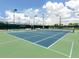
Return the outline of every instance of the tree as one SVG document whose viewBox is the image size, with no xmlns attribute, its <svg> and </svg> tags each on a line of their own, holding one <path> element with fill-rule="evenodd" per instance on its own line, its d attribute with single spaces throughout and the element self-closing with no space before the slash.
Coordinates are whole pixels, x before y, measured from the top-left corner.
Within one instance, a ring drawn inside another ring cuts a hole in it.
<svg viewBox="0 0 79 59">
<path fill-rule="evenodd" d="M 54 24 L 54 27 L 60 26 L 58 24 Z"/>
<path fill-rule="evenodd" d="M 78 23 L 74 23 L 73 26 L 78 26 Z"/>
<path fill-rule="evenodd" d="M 68 26 L 78 26 L 78 23 L 69 23 Z"/>
<path fill-rule="evenodd" d="M 73 23 L 69 23 L 68 26 L 73 26 Z"/>
</svg>

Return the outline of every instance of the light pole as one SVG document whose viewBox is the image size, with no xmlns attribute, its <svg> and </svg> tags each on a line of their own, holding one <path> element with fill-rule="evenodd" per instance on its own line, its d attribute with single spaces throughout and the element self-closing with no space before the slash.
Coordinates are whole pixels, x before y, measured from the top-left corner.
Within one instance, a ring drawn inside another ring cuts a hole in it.
<svg viewBox="0 0 79 59">
<path fill-rule="evenodd" d="M 13 12 L 14 12 L 13 17 L 13 24 L 15 24 L 15 14 L 17 11 L 17 9 L 14 9 Z"/>
<path fill-rule="evenodd" d="M 43 30 L 44 28 L 44 14 L 42 14 L 43 22 Z"/>
<path fill-rule="evenodd" d="M 62 20 L 61 15 L 57 14 L 55 15 L 58 17 L 59 21 L 59 25 L 61 28 L 61 18 Z"/>
<path fill-rule="evenodd" d="M 59 16 L 59 25 L 61 28 L 61 16 Z"/>
<path fill-rule="evenodd" d="M 37 16 L 38 15 L 34 15 L 33 24 L 33 29 L 35 29 L 35 19 Z"/>
<path fill-rule="evenodd" d="M 24 25 L 27 25 L 31 27 L 31 25 L 30 20 L 28 15 L 25 15 L 26 19 L 26 24 Z"/>
</svg>

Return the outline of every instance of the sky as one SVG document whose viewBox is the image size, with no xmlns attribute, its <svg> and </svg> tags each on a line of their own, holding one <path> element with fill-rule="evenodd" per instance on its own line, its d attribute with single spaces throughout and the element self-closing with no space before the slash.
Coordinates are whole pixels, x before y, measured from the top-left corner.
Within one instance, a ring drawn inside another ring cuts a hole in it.
<svg viewBox="0 0 79 59">
<path fill-rule="evenodd" d="M 4 16 L 3 15 L 3 13 L 7 10 L 19 9 L 17 10 L 19 11 L 24 9 L 33 8 L 41 8 L 47 1 L 58 2 L 58 3 L 61 2 L 63 3 L 68 0 L 0 0 L 0 15 Z"/>
<path fill-rule="evenodd" d="M 42 22 L 42 16 L 43 18 L 42 13 L 45 13 L 44 17 L 45 19 L 45 24 L 51 25 L 54 24 L 58 23 L 60 15 L 61 17 L 62 15 L 62 22 L 66 22 L 64 23 L 69 22 L 76 22 L 77 21 L 78 23 L 78 18 L 79 18 L 77 14 L 79 14 L 78 10 L 79 12 L 79 0 L 0 0 L 0 18 L 5 21 L 4 19 L 9 20 L 7 21 L 12 22 L 13 21 L 13 17 L 14 13 L 13 10 L 16 9 L 17 9 L 16 16 L 16 22 L 18 23 L 22 22 L 23 23 L 27 23 L 25 22 L 29 23 L 30 21 L 30 24 L 33 24 L 33 21 L 35 18 L 36 24 L 42 24 L 43 20 Z M 35 15 L 39 16 L 34 18 L 33 15 L 34 17 Z M 27 16 L 29 17 L 26 17 Z M 67 19 L 68 18 L 70 19 Z M 38 22 L 39 21 L 41 22 Z"/>
</svg>

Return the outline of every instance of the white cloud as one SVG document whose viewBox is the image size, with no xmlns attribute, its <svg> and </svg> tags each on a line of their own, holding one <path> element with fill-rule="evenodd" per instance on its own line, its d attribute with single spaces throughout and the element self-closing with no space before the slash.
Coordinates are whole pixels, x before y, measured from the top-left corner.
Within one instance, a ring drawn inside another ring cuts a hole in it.
<svg viewBox="0 0 79 59">
<path fill-rule="evenodd" d="M 31 8 L 23 10 L 23 13 L 28 16 L 28 15 L 31 16 L 37 15 L 39 13 L 39 9 L 34 9 Z"/>
<path fill-rule="evenodd" d="M 9 23 L 13 23 L 14 17 L 15 14 L 15 21 L 16 23 L 27 24 L 34 24 L 35 18 L 34 16 L 38 14 L 39 13 L 39 9 L 34 9 L 30 8 L 32 9 L 23 10 L 22 12 L 17 12 L 15 13 L 9 10 L 8 9 L 5 13 L 6 17 L 6 19 Z M 41 18 L 39 16 L 38 19 L 35 21 L 41 20 Z M 36 23 L 37 23 L 37 22 L 36 21 Z"/>
<path fill-rule="evenodd" d="M 63 18 L 67 18 L 71 16 L 71 12 L 70 14 L 71 10 L 67 8 L 67 7 L 62 4 L 64 3 L 60 3 L 48 1 L 48 2 L 42 7 L 46 9 L 49 16 L 48 17 L 46 21 L 48 23 L 51 25 L 52 24 L 59 23 L 59 17 L 61 16 Z"/>
<path fill-rule="evenodd" d="M 63 19 L 64 18 L 72 16 L 71 15 L 71 12 L 70 14 L 71 10 L 66 7 L 63 7 L 59 12 Z"/>
<path fill-rule="evenodd" d="M 9 11 L 5 11 L 5 16 L 6 14 L 7 19 L 13 19 L 13 12 Z"/>
<path fill-rule="evenodd" d="M 66 1 L 66 6 L 62 3 L 53 2 L 49 1 L 45 4 L 44 3 L 43 8 L 47 11 L 45 17 L 44 16 L 45 24 L 46 25 L 58 24 L 59 22 L 59 18 L 61 15 L 62 19 L 62 23 L 65 24 L 70 22 L 74 22 L 73 21 L 71 17 L 70 19 L 72 10 L 67 7 L 68 6 L 75 9 L 79 11 L 79 6 L 78 8 L 79 4 L 78 5 L 79 1 L 79 0 L 71 0 L 67 2 Z M 29 24 L 38 24 L 43 25 L 43 20 L 42 16 L 39 15 L 41 15 L 40 11 L 41 13 L 40 9 L 36 9 L 30 8 L 28 9 L 26 9 L 20 12 L 16 12 L 15 14 L 16 18 L 15 16 L 16 23 Z M 8 21 L 8 22 L 12 23 L 14 18 L 13 16 L 14 14 L 15 13 L 9 10 L 8 10 L 5 12 L 6 18 Z M 37 15 L 37 17 L 33 17 L 36 15 Z M 75 22 L 76 22 L 76 21 L 74 18 Z M 78 19 L 77 17 L 76 19 Z"/>
<path fill-rule="evenodd" d="M 54 11 L 62 9 L 64 7 L 63 3 L 60 3 L 48 1 L 43 7 L 44 8 L 46 8 L 51 11 Z"/>
<path fill-rule="evenodd" d="M 35 9 L 35 11 L 33 12 L 38 13 L 39 11 L 39 9 Z"/>
<path fill-rule="evenodd" d="M 71 0 L 67 2 L 66 1 L 66 6 L 67 6 L 73 9 L 79 9 L 79 0 Z"/>
<path fill-rule="evenodd" d="M 24 21 L 23 20 L 27 19 L 24 17 L 24 13 L 15 13 L 11 11 L 7 11 L 5 12 L 6 18 L 8 21 L 9 22 L 11 22 L 12 23 L 14 19 L 14 14 L 15 16 L 15 21 L 16 23 L 21 22 L 22 22 Z M 21 20 L 22 20 L 22 21 L 21 21 Z"/>
<path fill-rule="evenodd" d="M 48 24 L 54 24 L 59 22 L 59 18 L 56 17 L 55 15 L 58 15 L 62 17 L 62 22 L 63 24 L 68 24 L 68 23 L 79 23 L 79 0 L 69 0 L 68 2 L 66 2 L 66 5 L 63 5 L 62 3 L 51 2 L 51 1 L 49 1 L 43 6 L 43 8 L 46 8 L 49 15 L 49 16 L 46 21 Z M 71 10 L 74 9 L 74 11 Z M 69 8 L 71 8 L 70 10 Z M 74 15 L 73 17 L 72 15 Z M 69 8 L 68 7 L 69 7 Z M 75 12 L 75 13 L 74 13 Z M 71 16 L 72 16 L 72 17 Z"/>
</svg>

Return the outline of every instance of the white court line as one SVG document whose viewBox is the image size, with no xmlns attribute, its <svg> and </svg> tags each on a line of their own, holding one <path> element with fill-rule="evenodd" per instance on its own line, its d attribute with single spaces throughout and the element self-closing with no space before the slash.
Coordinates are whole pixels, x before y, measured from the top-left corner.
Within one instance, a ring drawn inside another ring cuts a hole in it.
<svg viewBox="0 0 79 59">
<path fill-rule="evenodd" d="M 53 49 L 54 50 L 50 49 L 49 49 L 45 47 L 32 42 L 28 41 L 29 40 L 24 40 L 20 38 L 22 41 L 26 41 L 31 44 L 35 45 L 35 46 L 43 48 L 52 52 L 54 52 L 61 55 L 68 57 L 68 55 L 66 54 Z"/>
<path fill-rule="evenodd" d="M 49 48 L 57 43 L 61 40 L 67 35 L 69 34 L 67 32 L 66 34 L 55 42 L 56 43 L 51 44 L 48 48 Z"/>
<path fill-rule="evenodd" d="M 70 52 L 69 57 L 70 59 L 72 56 L 72 54 L 74 45 L 74 41 L 72 41 Z"/>
<path fill-rule="evenodd" d="M 43 48 L 52 52 L 54 52 L 61 55 L 68 57 L 69 56 L 65 54 L 56 50 L 52 50 L 45 47 L 37 44 L 29 41 L 27 40 L 25 40 L 21 38 L 8 34 L 9 35 L 19 39 L 20 40 L 25 41 L 36 46 Z"/>
<path fill-rule="evenodd" d="M 37 34 L 37 35 L 30 36 L 31 39 L 33 37 L 41 36 L 41 34 L 45 34 L 45 33 L 38 33 L 36 32 L 35 34 Z M 46 34 L 47 34 L 47 33 Z"/>
<path fill-rule="evenodd" d="M 66 54 L 53 49 L 49 49 L 43 46 L 33 43 L 29 41 L 26 42 L 28 42 L 39 47 L 43 48 L 52 52 L 54 52 L 61 55 L 68 57 L 68 55 Z"/>
<path fill-rule="evenodd" d="M 46 40 L 50 38 L 54 38 L 56 36 L 60 34 L 63 34 L 61 33 L 57 33 L 55 36 L 54 34 L 45 38 L 35 42 L 36 43 Z"/>
<path fill-rule="evenodd" d="M 42 35 L 32 35 L 34 36 L 30 36 L 30 38 L 40 36 Z M 12 35 L 11 33 L 10 35 Z M 14 34 L 14 36 L 15 36 L 15 35 Z"/>
<path fill-rule="evenodd" d="M 49 50 L 57 53 L 61 55 L 63 55 L 67 57 L 68 57 L 68 55 L 59 51 L 58 51 L 54 49 L 49 49 Z"/>
</svg>

